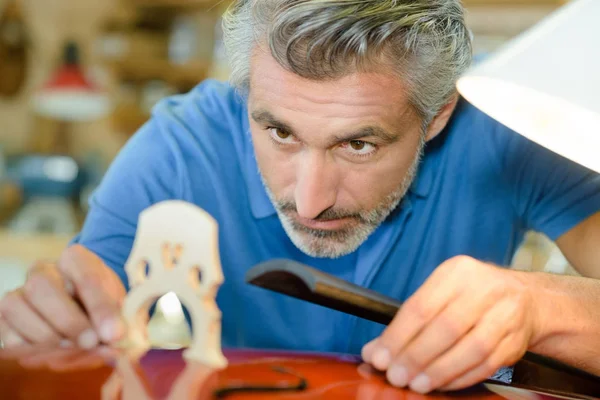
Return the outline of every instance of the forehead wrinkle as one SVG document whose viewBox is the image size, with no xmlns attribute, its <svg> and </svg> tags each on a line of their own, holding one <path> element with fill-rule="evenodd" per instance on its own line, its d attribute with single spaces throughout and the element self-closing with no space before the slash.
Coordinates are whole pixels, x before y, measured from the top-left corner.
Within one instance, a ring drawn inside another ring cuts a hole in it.
<svg viewBox="0 0 600 400">
<path fill-rule="evenodd" d="M 277 108 L 301 114 L 309 114 L 311 118 L 326 119 L 363 119 L 365 124 L 372 124 L 385 125 L 389 131 L 390 120 L 394 121 L 393 125 L 408 125 L 413 113 L 407 102 L 401 102 L 388 101 L 387 104 L 369 102 L 369 104 L 364 104 L 364 98 L 344 98 L 344 104 L 330 100 L 316 103 L 304 95 L 300 96 L 298 92 L 291 94 L 283 94 L 270 88 L 255 90 L 252 96 L 257 103 L 257 108 L 270 109 L 273 113 Z"/>
<path fill-rule="evenodd" d="M 265 109 L 286 124 L 299 131 L 305 131 L 307 123 L 333 127 L 326 135 L 344 136 L 363 127 L 375 125 L 393 133 L 412 131 L 416 115 L 407 98 L 402 83 L 395 76 L 392 82 L 385 73 L 365 73 L 350 75 L 335 81 L 317 82 L 296 76 L 276 65 L 271 68 L 271 60 L 259 59 L 251 79 L 251 96 L 256 110 Z M 350 90 L 344 90 L 345 82 L 353 86 Z M 298 115 L 285 115 L 287 111 Z M 396 89 L 390 87 L 391 81 Z M 340 126 L 345 124 L 349 127 Z"/>
<path fill-rule="evenodd" d="M 372 105 L 353 108 L 345 104 L 333 103 L 328 103 L 333 107 L 323 107 L 318 109 L 319 114 L 314 113 L 310 106 L 313 103 L 308 103 L 308 107 L 302 107 L 302 104 L 284 104 L 284 102 L 273 101 L 264 97 L 261 99 L 254 99 L 259 100 L 254 109 L 268 111 L 278 109 L 303 114 L 309 114 L 312 118 L 329 120 L 336 119 L 362 119 L 365 124 L 381 124 L 381 120 L 392 119 L 396 121 L 400 120 L 404 121 L 415 116 L 410 106 L 402 107 L 397 104 L 391 104 L 388 106 Z M 275 116 L 274 111 L 270 112 Z"/>
<path fill-rule="evenodd" d="M 366 101 L 370 103 L 376 102 L 383 103 L 392 97 L 392 101 L 397 104 L 408 104 L 405 87 L 397 77 L 389 73 L 375 72 L 359 72 L 347 75 L 332 81 L 316 81 L 303 78 L 283 69 L 268 57 L 255 57 L 255 61 L 259 64 L 252 70 L 250 82 L 251 91 L 256 90 L 267 91 L 277 96 L 284 97 L 291 97 L 317 105 L 341 104 L 363 106 Z M 397 87 L 397 90 L 389 91 L 392 85 Z M 265 84 L 257 85 L 257 81 Z"/>
<path fill-rule="evenodd" d="M 392 99 L 385 94 L 383 86 L 380 91 L 373 88 L 366 90 L 362 87 L 349 87 L 341 81 L 331 90 L 324 91 L 323 84 L 310 84 L 305 87 L 300 89 L 295 85 L 289 89 L 276 85 L 269 87 L 264 91 L 278 97 L 292 98 L 297 102 L 304 104 L 323 106 L 334 106 L 380 107 L 385 104 L 408 105 L 408 101 L 400 94 L 392 95 Z"/>
</svg>

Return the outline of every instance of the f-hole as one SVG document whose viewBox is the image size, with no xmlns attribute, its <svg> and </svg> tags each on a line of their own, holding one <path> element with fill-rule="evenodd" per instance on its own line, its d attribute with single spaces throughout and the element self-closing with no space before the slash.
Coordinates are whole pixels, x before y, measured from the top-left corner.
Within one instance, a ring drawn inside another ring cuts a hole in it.
<svg viewBox="0 0 600 400">
<path fill-rule="evenodd" d="M 202 268 L 197 265 L 191 268 L 190 267 L 189 276 L 190 281 L 192 284 L 194 289 L 197 290 L 202 284 Z"/>
<path fill-rule="evenodd" d="M 151 272 L 151 268 L 150 264 L 147 259 L 143 259 L 139 261 L 138 261 L 136 269 L 134 274 L 135 278 L 138 282 L 143 282 L 147 280 L 150 276 Z M 134 283 L 136 282 L 132 282 L 132 284 Z"/>
</svg>

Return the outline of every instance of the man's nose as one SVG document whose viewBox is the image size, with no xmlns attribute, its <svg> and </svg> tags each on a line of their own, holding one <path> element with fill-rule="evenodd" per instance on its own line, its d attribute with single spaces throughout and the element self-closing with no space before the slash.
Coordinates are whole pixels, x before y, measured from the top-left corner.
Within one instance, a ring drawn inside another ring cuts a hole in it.
<svg viewBox="0 0 600 400">
<path fill-rule="evenodd" d="M 328 159 L 328 154 L 307 152 L 305 156 L 301 158 L 297 171 L 297 182 L 295 190 L 295 199 L 298 213 L 301 218 L 313 219 L 317 217 L 323 212 L 335 204 L 337 193 L 337 169 L 333 160 Z"/>
</svg>

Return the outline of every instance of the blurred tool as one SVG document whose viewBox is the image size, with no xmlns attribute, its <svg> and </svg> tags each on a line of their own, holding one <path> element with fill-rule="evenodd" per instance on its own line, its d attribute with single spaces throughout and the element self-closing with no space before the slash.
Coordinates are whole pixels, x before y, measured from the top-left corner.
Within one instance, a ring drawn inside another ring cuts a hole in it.
<svg viewBox="0 0 600 400">
<path fill-rule="evenodd" d="M 37 92 L 34 98 L 35 111 L 39 114 L 53 119 L 70 122 L 84 122 L 99 119 L 107 115 L 111 110 L 111 102 L 108 94 L 95 85 L 88 77 L 80 62 L 78 45 L 74 42 L 69 42 L 65 45 L 62 63 L 42 89 Z"/>
<path fill-rule="evenodd" d="M 8 173 L 12 180 L 20 183 L 25 197 L 25 205 L 10 222 L 9 227 L 12 231 L 22 233 L 45 233 L 71 235 L 78 230 L 78 222 L 73 207 L 83 184 L 82 173 L 77 162 L 70 157 L 59 155 L 29 155 L 18 157 L 9 164 Z"/>
<path fill-rule="evenodd" d="M 74 234 L 78 229 L 79 219 L 74 209 L 79 208 L 82 190 L 86 187 L 86 174 L 79 162 L 72 157 L 69 144 L 69 128 L 72 123 L 98 120 L 111 112 L 111 103 L 108 94 L 100 89 L 88 79 L 79 58 L 79 50 L 76 42 L 68 42 L 64 49 L 63 60 L 48 82 L 34 95 L 33 104 L 35 113 L 58 123 L 57 129 L 35 136 L 34 154 L 22 156 L 12 160 L 9 166 L 9 173 L 12 179 L 20 184 L 23 189 L 26 202 L 24 206 L 10 223 L 10 228 L 16 232 L 26 233 Z"/>
<path fill-rule="evenodd" d="M 111 111 L 111 103 L 109 95 L 94 84 L 88 77 L 80 61 L 78 45 L 74 42 L 67 42 L 64 48 L 62 62 L 47 82 L 33 97 L 33 103 L 34 111 L 39 115 L 58 122 L 59 126 L 52 132 L 47 132 L 45 138 L 35 137 L 38 145 L 34 146 L 36 151 L 44 153 L 59 154 L 65 155 L 70 153 L 69 144 L 69 128 L 73 122 L 87 122 L 100 119 L 108 115 Z"/>
<path fill-rule="evenodd" d="M 4 3 L 4 8 L 0 7 L 0 97 L 12 97 L 17 95 L 23 86 L 25 81 L 27 68 L 27 36 L 18 0 L 9 0 Z"/>
</svg>

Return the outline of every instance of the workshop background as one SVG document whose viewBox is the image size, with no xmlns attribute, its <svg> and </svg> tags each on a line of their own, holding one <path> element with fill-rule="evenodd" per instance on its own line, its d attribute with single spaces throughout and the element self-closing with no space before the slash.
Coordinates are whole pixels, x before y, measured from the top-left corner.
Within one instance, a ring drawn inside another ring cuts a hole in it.
<svg viewBox="0 0 600 400">
<path fill-rule="evenodd" d="M 0 0 L 0 295 L 22 284 L 28 267 L 35 259 L 56 259 L 84 220 L 88 199 L 111 161 L 126 141 L 149 116 L 150 109 L 159 99 L 172 94 L 186 92 L 206 78 L 227 79 L 228 70 L 220 37 L 220 16 L 230 2 L 203 0 Z M 567 0 L 464 0 L 468 13 L 468 23 L 474 34 L 476 54 L 489 52 L 545 17 Z M 527 270 L 543 270 L 559 273 L 574 273 L 559 251 L 544 236 L 532 233 L 514 260 L 514 267 Z M 180 342 L 186 338 L 181 326 L 183 319 L 177 300 L 167 295 L 158 310 L 162 313 L 153 320 L 157 327 L 150 333 L 154 341 L 160 343 Z M 82 87 L 77 97 L 70 93 L 60 94 L 60 88 L 66 84 L 76 82 Z"/>
</svg>

